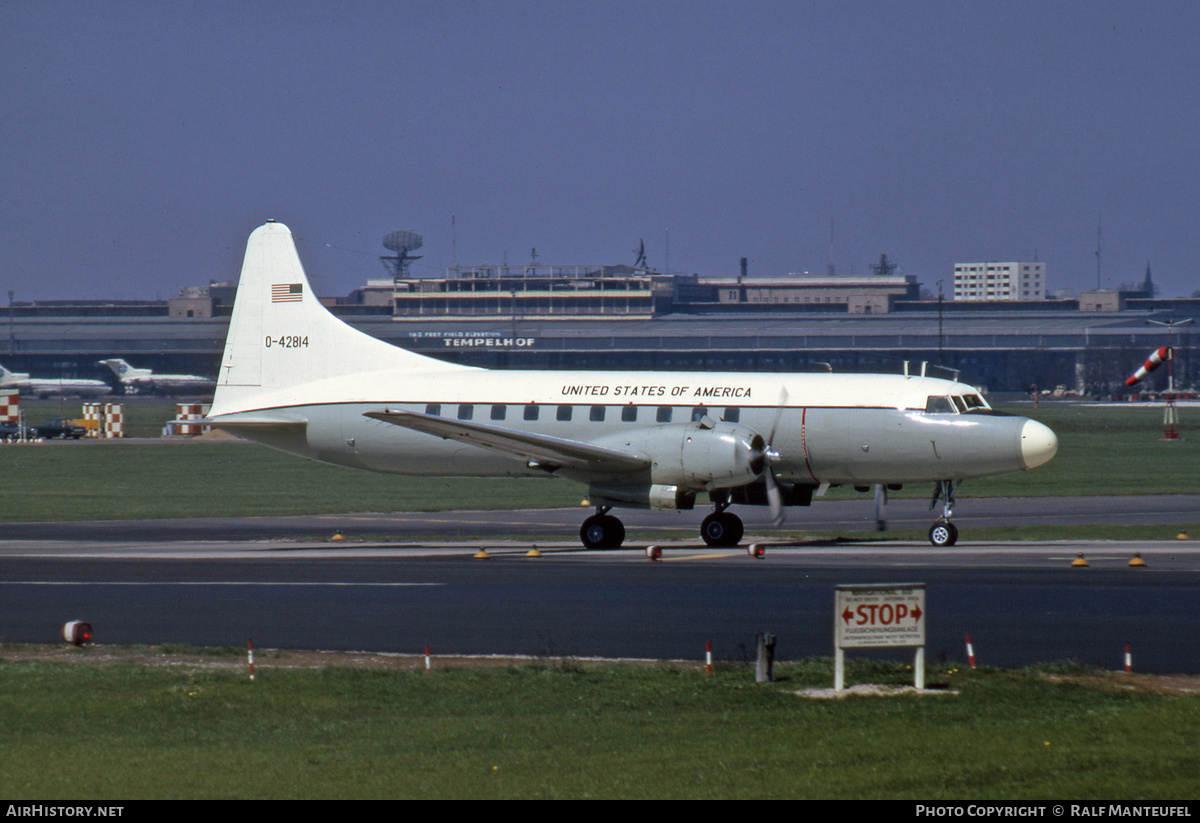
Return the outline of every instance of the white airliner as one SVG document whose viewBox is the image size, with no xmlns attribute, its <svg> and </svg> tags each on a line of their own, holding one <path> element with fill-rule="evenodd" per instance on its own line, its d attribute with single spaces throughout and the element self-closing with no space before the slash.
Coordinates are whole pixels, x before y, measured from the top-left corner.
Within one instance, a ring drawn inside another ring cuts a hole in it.
<svg viewBox="0 0 1200 823">
<path fill-rule="evenodd" d="M 31 378 L 29 373 L 15 373 L 0 365 L 0 390 L 13 389 L 38 397 L 55 396 L 102 396 L 111 393 L 112 389 L 108 384 L 100 380 L 67 378 L 60 379 L 46 378 Z"/>
<path fill-rule="evenodd" d="M 207 392 L 215 386 L 214 379 L 193 375 L 169 374 L 156 374 L 150 369 L 133 367 L 124 360 L 115 358 L 98 361 L 102 365 L 108 366 L 119 379 L 128 394 L 147 392 L 168 393 Z"/>
<path fill-rule="evenodd" d="M 355 468 L 405 475 L 491 477 L 558 476 L 585 484 L 596 513 L 585 520 L 579 535 L 587 548 L 616 548 L 624 541 L 625 526 L 609 512 L 613 507 L 690 509 L 704 492 L 715 509 L 700 526 L 703 539 L 711 546 L 736 546 L 743 534 L 742 520 L 726 509 L 732 505 L 768 505 L 779 522 L 784 506 L 809 505 L 814 491 L 843 483 L 865 488 L 931 482 L 944 510 L 929 532 L 934 545 L 953 545 L 958 533 L 951 521 L 954 491 L 961 480 L 1022 471 L 1047 463 L 1058 450 L 1054 432 L 1036 421 L 994 412 L 976 390 L 959 382 L 915 375 L 720 373 L 600 371 L 503 371 L 449 364 L 396 347 L 355 330 L 329 313 L 313 294 L 287 226 L 271 221 L 251 233 L 208 422 L 232 433 L 302 457 Z"/>
</svg>

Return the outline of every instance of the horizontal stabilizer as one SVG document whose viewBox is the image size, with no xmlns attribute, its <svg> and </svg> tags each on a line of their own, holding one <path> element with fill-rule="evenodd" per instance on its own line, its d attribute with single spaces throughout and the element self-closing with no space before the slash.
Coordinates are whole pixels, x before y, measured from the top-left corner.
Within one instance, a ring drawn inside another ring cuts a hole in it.
<svg viewBox="0 0 1200 823">
<path fill-rule="evenodd" d="M 248 412 L 223 415 L 218 418 L 206 418 L 194 422 L 204 425 L 209 425 L 220 428 L 251 427 L 305 426 L 308 422 L 305 418 L 293 415 L 269 412 Z"/>
</svg>

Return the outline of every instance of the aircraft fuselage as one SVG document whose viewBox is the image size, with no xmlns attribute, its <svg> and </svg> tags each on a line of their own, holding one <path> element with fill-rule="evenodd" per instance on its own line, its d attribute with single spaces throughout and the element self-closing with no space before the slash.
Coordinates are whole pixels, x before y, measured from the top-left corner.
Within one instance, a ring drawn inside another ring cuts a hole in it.
<svg viewBox="0 0 1200 823">
<path fill-rule="evenodd" d="M 545 469 L 518 458 L 363 416 L 374 411 L 403 410 L 486 426 L 600 444 L 627 445 L 640 452 L 652 451 L 648 441 L 664 446 L 653 450 L 660 464 L 687 447 L 688 429 L 705 416 L 765 435 L 774 432 L 770 445 L 779 456 L 772 468 L 782 481 L 811 484 L 887 484 L 957 480 L 1021 471 L 1039 463 L 1047 446 L 1041 425 L 1022 417 L 998 415 L 983 407 L 970 411 L 926 412 L 930 397 L 946 398 L 943 406 L 954 408 L 952 397 L 975 392 L 961 384 L 935 378 L 895 375 L 749 375 L 689 373 L 589 373 L 503 372 L 503 386 L 494 372 L 470 371 L 455 374 L 453 381 L 423 380 L 420 393 L 384 392 L 333 386 L 324 387 L 332 396 L 344 391 L 363 398 L 355 402 L 340 402 L 267 405 L 271 413 L 304 424 L 278 427 L 224 425 L 239 434 L 300 456 L 344 466 L 390 473 L 435 476 L 545 476 Z M 384 375 L 374 375 L 366 384 L 384 382 Z M 711 430 L 692 432 L 693 441 Z"/>
</svg>

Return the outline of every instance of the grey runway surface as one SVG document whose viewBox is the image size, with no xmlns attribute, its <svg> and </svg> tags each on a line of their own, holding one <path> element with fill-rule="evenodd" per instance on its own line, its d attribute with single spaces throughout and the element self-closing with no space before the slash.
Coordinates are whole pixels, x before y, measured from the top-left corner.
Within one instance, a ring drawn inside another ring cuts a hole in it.
<svg viewBox="0 0 1200 823">
<path fill-rule="evenodd" d="M 514 536 L 576 544 L 580 524 L 592 509 L 582 508 L 485 511 L 333 514 L 244 518 L 195 518 L 160 520 L 35 523 L 4 523 L 2 541 L 218 540 L 322 539 L 337 532 L 422 540 L 477 540 Z M 1173 528 L 1200 520 L 1200 495 L 1028 498 L 959 498 L 954 520 L 967 541 L 972 527 L 1011 525 L 1143 525 Z M 874 502 L 869 494 L 857 500 L 816 501 L 812 506 L 788 509 L 785 530 L 842 530 L 866 533 L 874 531 Z M 708 507 L 686 512 L 624 510 L 616 512 L 627 525 L 630 542 L 652 540 L 665 533 L 696 533 Z M 889 529 L 927 528 L 934 518 L 926 499 L 891 500 L 887 509 Z M 735 507 L 746 522 L 748 534 L 773 535 L 765 507 Z M 1173 536 L 1160 531 L 1153 536 Z"/>
<path fill-rule="evenodd" d="M 1194 628 L 1200 609 L 1200 544 L 1194 541 L 986 543 L 964 540 L 951 550 L 935 550 L 924 542 L 770 543 L 760 560 L 740 549 L 708 550 L 693 539 L 664 541 L 664 560 L 651 563 L 640 549 L 660 531 L 692 528 L 677 515 L 631 523 L 631 549 L 590 553 L 574 547 L 580 510 L 536 512 L 298 518 L 212 523 L 136 524 L 97 525 L 81 540 L 70 524 L 0 541 L 0 642 L 56 642 L 62 623 L 79 618 L 93 623 L 98 643 L 242 646 L 252 637 L 257 647 L 419 653 L 428 642 L 435 653 L 702 660 L 706 640 L 720 659 L 739 659 L 752 653 L 756 632 L 774 632 L 780 659 L 832 655 L 833 591 L 837 583 L 926 583 L 929 661 L 965 661 L 964 634 L 971 633 L 979 663 L 1005 666 L 1069 660 L 1116 669 L 1123 665 L 1124 643 L 1132 643 L 1135 671 L 1200 673 L 1200 635 Z M 333 542 L 310 539 L 348 522 L 405 529 L 441 538 L 404 542 Z M 517 534 L 535 524 L 550 536 L 542 558 L 527 558 L 528 539 L 498 535 L 506 521 Z M 1135 551 L 1147 560 L 1143 569 L 1127 565 Z M 1090 560 L 1086 569 L 1070 565 L 1080 553 Z M 473 559 L 479 547 L 489 548 L 491 559 Z M 309 539 L 288 539 L 288 528 Z"/>
</svg>

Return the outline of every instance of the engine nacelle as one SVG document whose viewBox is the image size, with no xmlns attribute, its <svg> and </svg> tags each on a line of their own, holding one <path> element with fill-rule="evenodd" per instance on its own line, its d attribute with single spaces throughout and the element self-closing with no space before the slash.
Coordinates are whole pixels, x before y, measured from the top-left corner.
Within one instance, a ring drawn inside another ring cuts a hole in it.
<svg viewBox="0 0 1200 823">
<path fill-rule="evenodd" d="M 706 418 L 700 421 L 686 424 L 673 424 L 629 430 L 617 436 L 598 439 L 596 443 L 634 450 L 651 458 L 650 484 L 662 486 L 675 486 L 682 490 L 705 491 L 742 486 L 753 482 L 761 476 L 767 465 L 767 445 L 762 435 L 744 426 Z"/>
<path fill-rule="evenodd" d="M 588 495 L 590 504 L 596 506 L 613 506 L 627 508 L 641 508 L 675 510 L 690 510 L 694 508 L 696 492 L 681 489 L 677 486 L 656 484 L 647 485 L 633 484 L 590 484 Z"/>
</svg>

